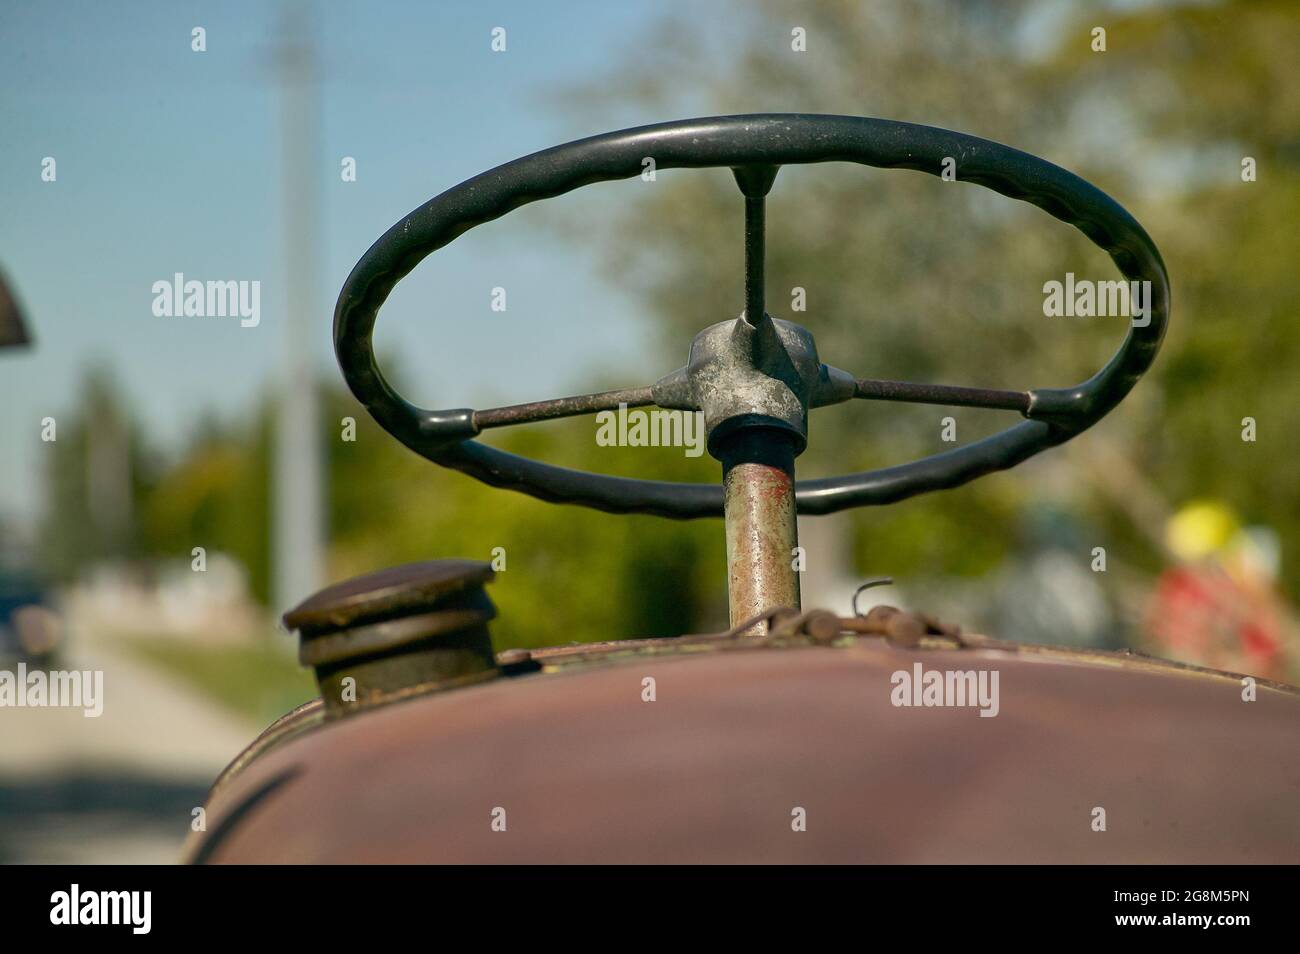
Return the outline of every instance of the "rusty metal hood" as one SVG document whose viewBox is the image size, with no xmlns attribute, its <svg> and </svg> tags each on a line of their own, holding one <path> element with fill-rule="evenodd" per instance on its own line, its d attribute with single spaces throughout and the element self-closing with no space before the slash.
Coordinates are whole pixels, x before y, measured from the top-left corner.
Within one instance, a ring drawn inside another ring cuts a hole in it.
<svg viewBox="0 0 1300 954">
<path fill-rule="evenodd" d="M 1127 654 L 1091 653 L 994 643 L 968 645 L 937 635 L 909 648 L 876 637 L 852 636 L 824 646 L 797 640 L 748 644 L 689 639 L 628 642 L 502 655 L 507 678 L 385 706 L 328 723 L 314 703 L 281 720 L 218 782 L 208 806 L 208 830 L 189 845 L 191 861 L 256 863 L 914 862 L 1254 863 L 1292 861 L 1300 852 L 1300 697 L 1293 688 Z M 997 673 L 998 707 L 899 704 L 904 679 L 931 672 Z"/>
</svg>

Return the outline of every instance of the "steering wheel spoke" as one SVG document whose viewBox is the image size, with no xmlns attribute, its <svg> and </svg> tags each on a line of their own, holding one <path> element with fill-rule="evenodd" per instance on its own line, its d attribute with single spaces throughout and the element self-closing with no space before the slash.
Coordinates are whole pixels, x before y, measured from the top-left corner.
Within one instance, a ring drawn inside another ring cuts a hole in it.
<svg viewBox="0 0 1300 954">
<path fill-rule="evenodd" d="M 1014 410 L 1028 416 L 1032 401 L 1032 392 L 869 379 L 856 379 L 853 397 L 866 400 L 913 403 L 957 407 L 974 407 L 992 409 Z"/>
<path fill-rule="evenodd" d="M 476 432 L 487 429 L 586 415 L 603 411 L 654 405 L 655 401 L 651 386 L 613 390 L 473 411 L 471 417 Z"/>
</svg>

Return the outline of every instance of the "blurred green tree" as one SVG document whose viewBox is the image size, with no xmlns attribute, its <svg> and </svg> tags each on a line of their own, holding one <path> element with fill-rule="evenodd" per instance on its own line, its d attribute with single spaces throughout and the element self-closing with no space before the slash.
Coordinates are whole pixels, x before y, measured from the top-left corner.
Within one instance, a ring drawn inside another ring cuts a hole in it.
<svg viewBox="0 0 1300 954">
<path fill-rule="evenodd" d="M 44 569 L 58 580 L 71 580 L 87 568 L 107 559 L 129 559 L 139 554 L 145 545 L 140 532 L 138 514 L 146 500 L 155 463 L 120 386 L 107 368 L 97 365 L 87 369 L 73 407 L 54 416 L 54 440 L 48 442 L 45 472 L 47 491 L 39 527 L 37 556 Z"/>
</svg>

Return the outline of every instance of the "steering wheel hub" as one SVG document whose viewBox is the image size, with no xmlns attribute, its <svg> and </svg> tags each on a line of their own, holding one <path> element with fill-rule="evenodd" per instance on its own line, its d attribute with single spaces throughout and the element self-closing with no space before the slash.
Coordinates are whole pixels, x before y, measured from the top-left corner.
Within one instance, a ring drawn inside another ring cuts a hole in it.
<svg viewBox="0 0 1300 954">
<path fill-rule="evenodd" d="M 786 431 L 794 441 L 796 455 L 806 449 L 808 408 L 846 401 L 854 397 L 855 379 L 849 374 L 820 363 L 812 334 L 801 325 L 765 316 L 755 327 L 744 316 L 712 325 L 700 332 L 692 342 L 687 365 L 661 379 L 651 388 L 655 404 L 663 408 L 703 412 L 710 454 L 719 458 L 719 444 L 738 428 L 761 426 Z"/>
</svg>

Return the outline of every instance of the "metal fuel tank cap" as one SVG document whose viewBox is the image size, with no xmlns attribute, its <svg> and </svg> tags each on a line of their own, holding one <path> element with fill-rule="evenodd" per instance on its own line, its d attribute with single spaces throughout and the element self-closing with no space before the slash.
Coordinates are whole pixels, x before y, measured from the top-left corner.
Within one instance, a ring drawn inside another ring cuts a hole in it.
<svg viewBox="0 0 1300 954">
<path fill-rule="evenodd" d="M 356 577 L 322 589 L 283 616 L 284 626 L 299 633 L 301 664 L 314 668 L 327 716 L 336 717 L 420 694 L 472 684 L 499 675 L 487 624 L 497 613 L 483 586 L 496 575 L 488 563 L 465 560 L 437 560 L 407 564 Z"/>
</svg>

